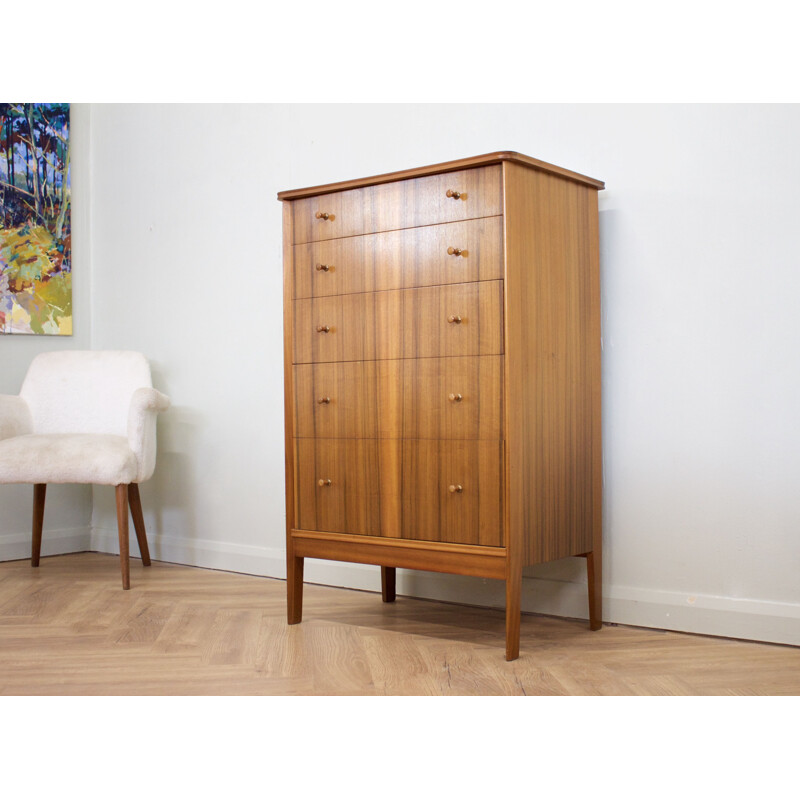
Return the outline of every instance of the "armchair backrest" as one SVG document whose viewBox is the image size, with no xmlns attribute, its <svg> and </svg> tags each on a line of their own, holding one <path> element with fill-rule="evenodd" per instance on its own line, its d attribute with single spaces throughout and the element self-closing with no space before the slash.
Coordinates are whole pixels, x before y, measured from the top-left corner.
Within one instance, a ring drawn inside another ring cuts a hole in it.
<svg viewBox="0 0 800 800">
<path fill-rule="evenodd" d="M 128 418 L 132 395 L 137 388 L 152 386 L 149 363 L 141 353 L 126 351 L 59 351 L 40 354 L 32 360 L 19 395 L 28 403 L 33 423 L 33 432 L 37 434 L 66 433 L 85 433 L 127 435 Z"/>
</svg>

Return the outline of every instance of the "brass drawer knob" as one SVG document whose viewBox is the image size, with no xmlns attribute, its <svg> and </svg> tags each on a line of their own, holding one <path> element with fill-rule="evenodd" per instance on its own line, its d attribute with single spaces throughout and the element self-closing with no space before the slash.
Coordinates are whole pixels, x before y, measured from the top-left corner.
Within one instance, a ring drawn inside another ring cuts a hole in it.
<svg viewBox="0 0 800 800">
<path fill-rule="evenodd" d="M 462 319 L 460 315 L 452 315 L 448 317 L 448 323 L 455 324 L 461 324 L 462 320 Z"/>
<path fill-rule="evenodd" d="M 450 485 L 449 488 L 449 492 L 452 493 L 462 493 L 463 489 L 464 488 L 460 485 Z"/>
<path fill-rule="evenodd" d="M 458 257 L 459 256 L 467 257 L 468 253 L 467 250 L 463 250 L 460 248 L 448 247 L 447 254 Z"/>
<path fill-rule="evenodd" d="M 317 484 L 321 487 L 330 486 L 332 483 L 331 479 L 319 479 Z"/>
<path fill-rule="evenodd" d="M 318 333 L 327 333 L 331 331 L 330 326 L 326 325 L 318 325 L 316 329 Z"/>
<path fill-rule="evenodd" d="M 332 220 L 335 218 L 334 215 L 326 212 L 322 212 L 318 211 L 315 215 L 317 219 L 324 220 Z"/>
<path fill-rule="evenodd" d="M 327 396 L 318 399 L 317 403 L 321 405 L 324 404 L 330 404 L 331 400 L 331 398 Z"/>
<path fill-rule="evenodd" d="M 461 394 L 451 393 L 449 396 L 449 400 L 452 402 L 461 402 L 463 398 Z"/>
<path fill-rule="evenodd" d="M 332 268 L 330 265 L 324 264 L 316 264 L 316 270 L 318 271 L 322 271 L 327 272 Z"/>
<path fill-rule="evenodd" d="M 445 195 L 449 198 L 456 199 L 456 200 L 460 198 L 461 197 L 461 193 L 455 190 L 449 189 L 448 189 Z"/>
</svg>

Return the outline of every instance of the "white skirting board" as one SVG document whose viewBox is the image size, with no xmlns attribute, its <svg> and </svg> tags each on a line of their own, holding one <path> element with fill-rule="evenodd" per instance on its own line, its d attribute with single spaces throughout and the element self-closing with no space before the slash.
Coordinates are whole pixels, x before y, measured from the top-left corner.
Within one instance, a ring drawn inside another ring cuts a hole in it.
<svg viewBox="0 0 800 800">
<path fill-rule="evenodd" d="M 50 530 L 43 530 L 41 553 L 42 557 L 61 554 L 83 552 L 91 549 L 91 529 L 87 526 L 73 528 Z M 30 559 L 31 553 L 32 536 L 30 530 L 14 534 L 5 534 L 0 536 L 0 561 L 8 561 Z"/>
<path fill-rule="evenodd" d="M 605 585 L 603 601 L 603 619 L 607 622 L 651 628 L 800 646 L 800 605 L 756 600 L 685 594 L 668 591 Z M 151 557 L 155 560 L 261 576 L 285 579 L 285 553 L 280 549 L 233 545 L 214 541 L 148 535 Z M 503 610 L 505 602 L 504 582 L 496 580 L 405 570 L 397 570 L 397 594 Z M 589 620 L 586 583 L 523 577 L 522 611 Z M 376 592 L 380 592 L 380 570 L 373 566 L 341 562 L 306 559 L 304 577 L 307 582 Z M 92 529 L 90 550 L 118 554 L 117 531 Z M 138 555 L 137 543 L 131 538 L 131 555 Z"/>
</svg>

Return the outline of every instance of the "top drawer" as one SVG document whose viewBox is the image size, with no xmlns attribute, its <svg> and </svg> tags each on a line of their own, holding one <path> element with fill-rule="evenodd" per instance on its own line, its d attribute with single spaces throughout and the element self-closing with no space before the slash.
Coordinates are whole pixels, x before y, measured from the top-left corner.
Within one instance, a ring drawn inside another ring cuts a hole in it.
<svg viewBox="0 0 800 800">
<path fill-rule="evenodd" d="M 317 196 L 293 201 L 293 243 L 297 244 L 369 233 L 457 221 L 502 214 L 501 165 L 484 167 L 440 174 Z"/>
</svg>

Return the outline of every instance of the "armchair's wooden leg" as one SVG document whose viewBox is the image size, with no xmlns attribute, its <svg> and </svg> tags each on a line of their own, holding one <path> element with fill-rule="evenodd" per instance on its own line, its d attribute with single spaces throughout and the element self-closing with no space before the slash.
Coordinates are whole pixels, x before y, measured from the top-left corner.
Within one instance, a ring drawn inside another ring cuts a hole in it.
<svg viewBox="0 0 800 800">
<path fill-rule="evenodd" d="M 34 484 L 33 507 L 32 538 L 31 564 L 34 568 L 39 566 L 44 514 L 46 492 L 47 484 Z"/>
<path fill-rule="evenodd" d="M 394 602 L 396 599 L 396 568 L 381 566 L 381 578 L 382 598 L 383 602 Z"/>
<path fill-rule="evenodd" d="M 128 485 L 122 484 L 116 486 L 116 504 L 118 527 L 120 550 L 120 558 L 123 590 L 130 589 L 129 541 L 128 524 Z"/>
<path fill-rule="evenodd" d="M 131 514 L 133 520 L 134 526 L 143 566 L 150 566 L 151 562 L 147 540 L 144 520 L 142 510 L 138 484 L 132 482 L 128 488 L 128 496 Z"/>
</svg>

